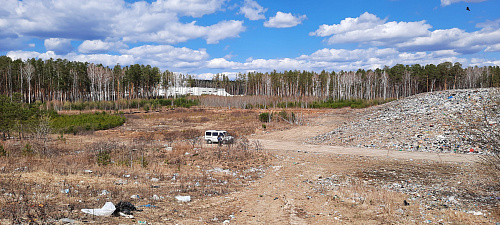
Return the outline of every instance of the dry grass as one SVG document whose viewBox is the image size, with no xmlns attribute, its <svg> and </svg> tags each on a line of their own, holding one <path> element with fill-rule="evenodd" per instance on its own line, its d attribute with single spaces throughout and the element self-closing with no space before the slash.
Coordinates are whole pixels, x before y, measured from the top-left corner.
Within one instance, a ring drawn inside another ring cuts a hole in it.
<svg viewBox="0 0 500 225">
<path fill-rule="evenodd" d="M 497 199 L 480 200 L 499 192 L 498 182 L 483 170 L 464 164 L 447 164 L 417 161 L 394 161 L 362 157 L 310 154 L 305 159 L 302 153 L 267 153 L 259 142 L 250 142 L 244 137 L 257 132 L 264 132 L 258 119 L 259 110 L 194 108 L 169 110 L 151 113 L 126 114 L 128 121 L 124 126 L 110 130 L 84 135 L 51 136 L 45 152 L 37 140 L 9 140 L 1 143 L 9 154 L 0 158 L 0 224 L 39 224 L 56 223 L 59 219 L 68 217 L 83 223 L 116 224 L 123 222 L 122 218 L 106 217 L 97 217 L 79 212 L 83 208 L 99 208 L 106 202 L 130 201 L 137 206 L 151 204 L 157 208 L 143 208 L 142 219 L 154 224 L 176 223 L 180 221 L 187 224 L 221 224 L 221 220 L 204 220 L 200 222 L 199 218 L 230 218 L 242 204 L 233 196 L 248 190 L 270 173 L 266 171 L 271 166 L 291 160 L 298 165 L 314 164 L 309 167 L 293 167 L 283 176 L 293 181 L 286 188 L 297 188 L 301 198 L 295 198 L 294 215 L 310 224 L 418 224 L 428 220 L 435 224 L 469 224 L 486 223 L 500 217 Z M 432 206 L 430 199 L 417 197 L 413 193 L 396 190 L 392 184 L 403 181 L 423 188 L 417 193 L 423 196 L 429 192 L 439 199 L 450 193 L 432 192 L 436 185 L 446 186 L 450 190 L 454 190 L 457 198 L 464 199 L 477 208 Z M 237 137 L 237 141 L 232 145 L 220 147 L 192 140 L 202 135 L 204 129 L 226 129 Z M 475 210 L 486 209 L 493 213 L 487 217 L 474 217 L 460 209 Z M 285 122 L 273 122 L 267 126 L 267 131 L 288 129 L 291 125 Z M 175 199 L 176 195 L 189 195 L 197 204 L 180 204 Z M 100 164 L 98 156 L 103 152 L 109 154 L 109 165 Z M 303 110 L 306 118 L 315 116 L 320 110 Z M 29 142 L 33 148 L 32 154 L 23 154 L 23 149 Z M 409 207 L 403 204 L 404 199 L 410 202 Z M 172 151 L 166 150 L 165 145 L 172 147 Z M 272 196 L 269 203 L 277 203 Z"/>
</svg>

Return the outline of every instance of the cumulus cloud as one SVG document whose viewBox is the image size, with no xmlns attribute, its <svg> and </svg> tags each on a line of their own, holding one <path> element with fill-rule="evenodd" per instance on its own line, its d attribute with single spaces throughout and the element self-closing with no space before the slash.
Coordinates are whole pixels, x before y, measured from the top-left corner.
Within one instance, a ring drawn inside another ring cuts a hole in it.
<svg viewBox="0 0 500 225">
<path fill-rule="evenodd" d="M 128 3 L 122 0 L 110 0 L 106 1 L 94 0 L 81 1 L 77 0 L 53 0 L 25 1 L 7 0 L 2 6 L 0 25 L 0 38 L 10 37 L 11 39 L 24 37 L 28 36 L 41 39 L 55 38 L 77 40 L 81 41 L 88 40 L 103 40 L 110 39 L 128 42 L 153 41 L 163 43 L 174 44 L 197 38 L 204 38 L 210 43 L 215 43 L 226 38 L 237 37 L 239 33 L 245 30 L 242 21 L 220 21 L 208 26 L 200 26 L 193 24 L 196 22 L 180 22 L 180 17 L 198 17 L 220 11 L 226 0 L 158 0 L 151 3 L 144 1 Z M 214 30 L 223 33 L 217 37 L 211 34 Z"/>
<path fill-rule="evenodd" d="M 485 49 L 485 52 L 500 52 L 500 44 L 497 44 L 489 46 Z"/>
<path fill-rule="evenodd" d="M 85 54 L 92 53 L 102 53 L 110 51 L 118 50 L 123 48 L 127 48 L 128 46 L 121 42 L 107 42 L 100 40 L 86 40 L 78 47 L 78 51 Z"/>
<path fill-rule="evenodd" d="M 47 50 L 49 51 L 53 51 L 58 54 L 66 54 L 72 51 L 73 50 L 73 46 L 71 45 L 71 41 L 70 39 L 56 38 L 49 38 L 44 41 L 44 45 Z"/>
<path fill-rule="evenodd" d="M 401 51 L 405 51 L 424 52 L 429 51 L 452 50 L 461 54 L 467 54 L 476 53 L 485 49 L 492 52 L 496 47 L 490 47 L 500 43 L 500 30 L 499 28 L 500 20 L 488 21 L 477 25 L 481 30 L 473 32 L 467 32 L 458 28 L 442 29 L 431 31 L 432 26 L 425 21 L 409 22 L 400 22 L 392 21 L 388 22 L 387 19 L 382 19 L 372 14 L 366 12 L 357 18 L 347 18 L 343 20 L 338 24 L 328 25 L 322 25 L 315 31 L 310 33 L 311 36 L 327 37 L 326 42 L 330 44 L 360 43 L 379 47 L 383 46 L 388 47 L 394 47 Z"/>
<path fill-rule="evenodd" d="M 305 15 L 301 15 L 295 16 L 290 13 L 277 12 L 276 16 L 270 18 L 268 21 L 264 22 L 264 26 L 266 27 L 275 28 L 287 28 L 297 26 L 297 25 L 303 23 L 301 22 L 307 18 L 307 16 Z"/>
<path fill-rule="evenodd" d="M 486 1 L 488 0 L 441 0 L 441 6 L 446 6 L 456 3 L 460 2 L 477 3 Z"/>
<path fill-rule="evenodd" d="M 180 48 L 175 47 L 168 45 L 145 45 L 126 50 L 122 50 L 121 53 L 125 55 L 131 55 L 136 59 L 134 63 L 147 64 L 152 66 L 156 66 L 163 69 L 169 68 L 170 70 L 175 69 L 183 71 L 187 71 L 191 68 L 200 68 L 205 62 L 209 58 L 209 54 L 207 53 L 205 49 L 195 50 L 184 47 Z"/>
<path fill-rule="evenodd" d="M 264 14 L 267 10 L 268 9 L 264 8 L 255 1 L 251 0 L 245 0 L 244 3 L 244 4 L 240 9 L 240 13 L 246 15 L 244 16 L 250 20 L 257 20 L 264 19 L 266 18 Z"/>
<path fill-rule="evenodd" d="M 153 2 L 152 7 L 157 11 L 169 11 L 178 13 L 182 15 L 194 17 L 201 17 L 204 15 L 213 13 L 221 9 L 222 6 L 226 0 L 157 0 L 159 1 Z"/>
<path fill-rule="evenodd" d="M 395 45 L 400 49 L 409 51 L 416 50 L 432 51 L 443 50 L 453 50 L 462 54 L 469 54 L 476 53 L 487 48 L 490 51 L 495 48 L 489 48 L 494 45 L 500 44 L 500 40 L 498 38 L 500 35 L 500 29 L 494 29 L 484 28 L 478 31 L 470 33 L 457 28 L 451 28 L 453 29 L 439 30 L 432 31 L 429 36 L 415 38 L 406 42 Z"/>
<path fill-rule="evenodd" d="M 386 19 L 383 20 L 372 14 L 366 12 L 357 18 L 347 18 L 341 21 L 340 24 L 328 25 L 322 25 L 315 32 L 311 32 L 310 35 L 323 37 L 332 36 L 327 40 L 328 44 L 355 43 L 367 43 L 378 46 L 396 43 L 405 41 L 409 39 L 429 35 L 431 26 L 424 21 L 414 22 L 386 22 Z"/>
<path fill-rule="evenodd" d="M 353 31 L 360 30 L 364 30 L 372 28 L 379 25 L 383 25 L 386 21 L 386 19 L 383 20 L 377 17 L 376 15 L 366 12 L 359 16 L 361 17 L 353 18 L 347 18 L 341 21 L 340 24 L 328 25 L 324 24 L 320 26 L 318 30 L 309 34 L 312 36 L 318 36 L 322 37 L 331 36 L 337 34 L 341 34 Z"/>
</svg>

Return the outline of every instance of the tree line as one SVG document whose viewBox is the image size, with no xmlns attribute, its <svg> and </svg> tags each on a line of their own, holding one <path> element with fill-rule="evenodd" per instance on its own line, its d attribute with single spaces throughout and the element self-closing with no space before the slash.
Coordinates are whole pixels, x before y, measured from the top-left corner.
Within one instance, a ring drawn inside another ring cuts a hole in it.
<svg viewBox="0 0 500 225">
<path fill-rule="evenodd" d="M 320 72 L 292 70 L 280 72 L 274 71 L 265 73 L 257 72 L 239 73 L 232 81 L 226 74 L 215 74 L 211 80 L 200 80 L 188 75 L 174 73 L 168 70 L 162 71 L 157 67 L 136 64 L 127 66 L 116 65 L 112 68 L 98 64 L 83 62 L 69 61 L 65 59 L 51 59 L 45 60 L 32 58 L 24 61 L 20 59 L 13 60 L 6 56 L 0 56 L 0 93 L 11 98 L 16 93 L 21 93 L 21 101 L 29 103 L 37 101 L 43 102 L 58 101 L 66 102 L 105 101 L 114 101 L 124 99 L 148 99 L 169 96 L 160 96 L 159 90 L 178 86 L 223 88 L 232 95 L 248 95 L 282 97 L 313 97 L 320 100 L 398 98 L 425 92 L 452 89 L 461 89 L 500 86 L 500 66 L 469 67 L 463 68 L 460 63 L 443 62 L 437 65 L 431 64 L 423 66 L 418 64 L 410 65 L 398 64 L 392 67 L 378 68 L 374 70 L 341 71 L 337 72 L 324 70 Z"/>
</svg>

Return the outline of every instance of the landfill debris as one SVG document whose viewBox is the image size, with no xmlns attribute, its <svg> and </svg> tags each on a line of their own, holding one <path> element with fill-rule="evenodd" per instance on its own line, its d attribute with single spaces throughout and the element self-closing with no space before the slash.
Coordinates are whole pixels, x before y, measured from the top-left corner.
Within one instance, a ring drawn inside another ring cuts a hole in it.
<svg viewBox="0 0 500 225">
<path fill-rule="evenodd" d="M 131 199 L 140 199 L 140 196 L 138 195 L 133 195 L 132 194 Z"/>
<path fill-rule="evenodd" d="M 145 207 L 152 208 L 156 208 L 157 206 L 149 204 L 145 204 L 147 205 L 142 205 L 137 207 Z"/>
<path fill-rule="evenodd" d="M 84 170 L 85 173 L 92 173 L 94 171 L 90 170 Z"/>
<path fill-rule="evenodd" d="M 119 203 L 115 205 L 115 209 L 112 215 L 117 216 L 122 216 L 128 218 L 135 218 L 131 215 L 133 215 L 132 211 L 143 211 L 138 209 L 131 203 L 129 202 L 120 201 Z"/>
<path fill-rule="evenodd" d="M 157 182 L 161 179 L 157 178 L 152 178 L 151 181 L 153 182 Z"/>
<path fill-rule="evenodd" d="M 63 224 L 72 224 L 76 223 L 76 221 L 72 219 L 67 218 L 63 218 L 58 221 L 61 222 Z"/>
<path fill-rule="evenodd" d="M 191 196 L 175 196 L 175 199 L 180 202 L 190 202 L 191 200 Z"/>
<path fill-rule="evenodd" d="M 125 185 L 129 183 L 125 180 L 119 179 L 119 180 L 114 182 L 116 186 L 117 185 Z"/>
<path fill-rule="evenodd" d="M 102 192 L 98 195 L 106 195 L 110 194 L 110 192 L 106 190 L 102 190 Z"/>
<path fill-rule="evenodd" d="M 163 196 L 159 196 L 155 194 L 154 194 L 151 199 L 154 200 L 160 200 L 165 198 Z"/>
<path fill-rule="evenodd" d="M 111 202 L 106 202 L 104 206 L 102 208 L 92 209 L 81 209 L 82 212 L 93 215 L 98 216 L 111 216 L 116 209 L 115 205 Z"/>
<path fill-rule="evenodd" d="M 389 149 L 401 151 L 411 151 L 445 153 L 487 154 L 482 149 L 478 149 L 471 136 L 461 133 L 453 126 L 453 122 L 459 122 L 458 117 L 462 115 L 482 115 L 481 108 L 486 101 L 486 97 L 492 95 L 494 89 L 482 88 L 478 89 L 457 89 L 419 94 L 368 109 L 357 113 L 357 119 L 329 132 L 306 140 L 307 143 L 354 147 Z M 500 120 L 500 113 L 494 117 L 488 118 L 488 124 L 498 124 Z"/>
</svg>

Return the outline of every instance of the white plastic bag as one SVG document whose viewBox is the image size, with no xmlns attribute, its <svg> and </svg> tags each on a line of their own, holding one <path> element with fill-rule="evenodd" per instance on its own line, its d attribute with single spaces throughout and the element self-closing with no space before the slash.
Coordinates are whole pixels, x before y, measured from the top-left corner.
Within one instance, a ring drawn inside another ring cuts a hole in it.
<svg viewBox="0 0 500 225">
<path fill-rule="evenodd" d="M 90 214 L 97 216 L 110 216 L 115 210 L 116 209 L 114 204 L 111 202 L 106 202 L 104 206 L 102 208 L 98 209 L 81 209 L 82 212 Z"/>
</svg>

